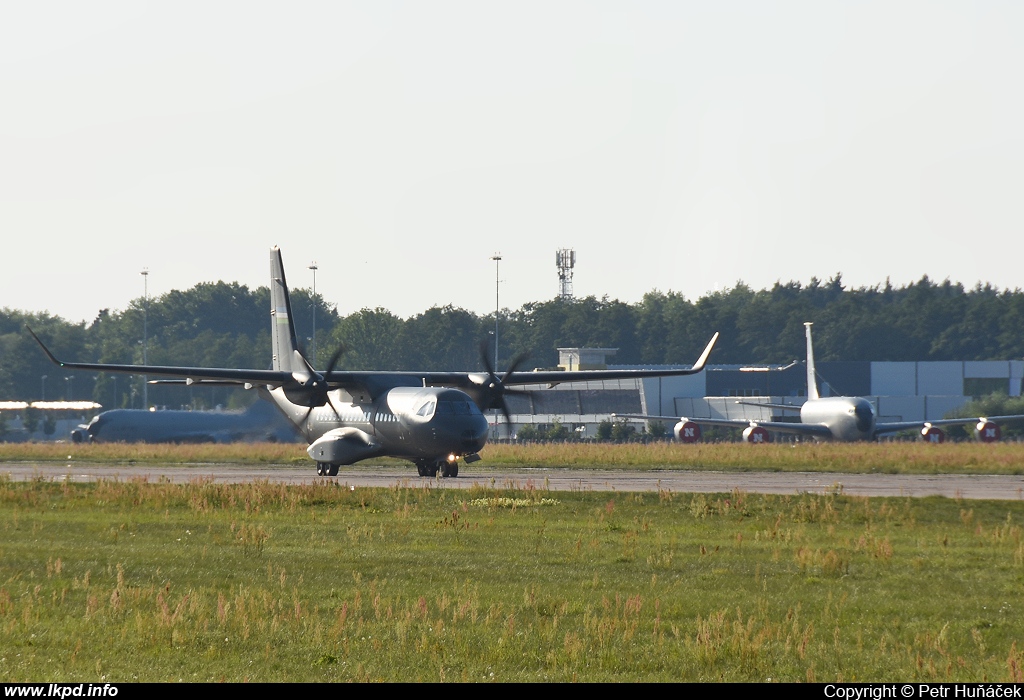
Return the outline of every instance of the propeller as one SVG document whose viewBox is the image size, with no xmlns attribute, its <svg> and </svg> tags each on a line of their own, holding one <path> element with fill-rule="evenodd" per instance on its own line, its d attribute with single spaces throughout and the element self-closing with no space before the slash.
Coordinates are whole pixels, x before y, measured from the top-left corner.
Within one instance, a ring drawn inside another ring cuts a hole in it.
<svg viewBox="0 0 1024 700">
<path fill-rule="evenodd" d="M 329 393 L 329 386 L 326 379 L 334 370 L 337 363 L 347 350 L 347 346 L 341 344 L 330 357 L 325 373 L 315 373 L 315 378 L 307 391 L 305 404 L 309 407 L 302 421 L 303 425 L 308 419 L 313 409 L 325 405 L 329 405 L 340 422 L 341 416 L 331 400 Z"/>
<path fill-rule="evenodd" d="M 507 421 L 511 425 L 511 417 L 505 397 L 509 395 L 529 396 L 529 391 L 507 388 L 503 383 L 528 359 L 528 353 L 521 353 L 515 356 L 503 377 L 499 378 L 490 359 L 487 341 L 482 341 L 480 347 L 482 360 L 488 375 L 488 380 L 484 386 L 483 403 L 485 408 L 499 408 Z"/>
</svg>

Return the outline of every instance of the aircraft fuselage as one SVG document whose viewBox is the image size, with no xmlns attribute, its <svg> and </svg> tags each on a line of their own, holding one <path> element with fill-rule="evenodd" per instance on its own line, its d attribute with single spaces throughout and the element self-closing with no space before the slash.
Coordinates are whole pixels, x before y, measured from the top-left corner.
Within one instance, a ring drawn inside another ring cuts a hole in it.
<svg viewBox="0 0 1024 700">
<path fill-rule="evenodd" d="M 440 456 L 461 457 L 477 453 L 486 443 L 489 423 L 467 393 L 456 389 L 441 387 L 395 387 L 384 392 L 373 401 L 355 403 L 344 391 L 331 391 L 328 404 L 311 409 L 291 403 L 279 388 L 269 392 L 272 399 L 289 419 L 293 421 L 311 444 L 307 452 L 318 462 L 333 464 L 349 464 L 372 456 L 392 456 L 416 461 L 435 460 Z"/>
<path fill-rule="evenodd" d="M 827 397 L 807 400 L 800 409 L 800 418 L 802 423 L 815 424 L 822 424 L 828 427 L 833 439 L 840 441 L 872 440 L 875 436 L 876 418 L 875 408 L 867 399 L 860 397 Z"/>
</svg>

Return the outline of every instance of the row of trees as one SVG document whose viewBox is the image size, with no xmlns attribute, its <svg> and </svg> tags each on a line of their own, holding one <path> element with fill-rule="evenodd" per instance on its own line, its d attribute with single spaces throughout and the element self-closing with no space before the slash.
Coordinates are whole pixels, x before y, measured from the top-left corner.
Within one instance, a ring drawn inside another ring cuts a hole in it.
<svg viewBox="0 0 1024 700">
<path fill-rule="evenodd" d="M 1024 291 L 934 282 L 927 278 L 903 287 L 881 286 L 846 289 L 838 275 L 827 281 L 777 283 L 770 289 L 755 291 L 744 284 L 691 301 L 677 293 L 652 291 L 636 304 L 592 297 L 530 303 L 501 314 L 499 371 L 521 352 L 530 354 L 526 368 L 556 366 L 558 347 L 598 346 L 620 348 L 615 362 L 626 364 L 679 364 L 692 362 L 714 331 L 722 332 L 712 363 L 776 363 L 804 357 L 803 322 L 815 321 L 815 350 L 819 360 L 983 360 L 1020 358 L 1024 349 Z M 122 311 L 101 310 L 91 323 L 72 323 L 48 314 L 4 309 L 0 314 L 0 397 L 7 399 L 92 399 L 106 406 L 141 406 L 141 377 L 75 376 L 50 364 L 23 329 L 28 323 L 60 357 L 93 362 L 142 363 L 144 316 L 148 316 L 146 345 L 149 364 L 266 368 L 269 364 L 269 291 L 264 286 L 253 290 L 236 283 L 216 282 L 168 293 L 147 303 L 139 298 Z M 397 370 L 481 370 L 480 343 L 493 338 L 494 318 L 451 306 L 435 307 L 404 320 L 383 308 L 361 310 L 342 317 L 322 298 L 300 289 L 292 292 L 293 317 L 300 342 L 311 350 L 314 308 L 317 328 L 315 364 L 322 369 L 337 347 L 345 346 L 338 369 Z M 150 387 L 150 403 L 177 405 L 245 404 L 247 398 L 229 389 Z"/>
</svg>

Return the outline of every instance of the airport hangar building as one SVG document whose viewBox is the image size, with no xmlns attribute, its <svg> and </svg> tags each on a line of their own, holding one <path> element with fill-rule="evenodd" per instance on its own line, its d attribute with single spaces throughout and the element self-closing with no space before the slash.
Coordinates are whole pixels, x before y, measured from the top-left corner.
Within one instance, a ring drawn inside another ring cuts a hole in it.
<svg viewBox="0 0 1024 700">
<path fill-rule="evenodd" d="M 594 437 L 599 424 L 614 413 L 756 420 L 793 420 L 796 413 L 736 403 L 737 399 L 799 405 L 806 399 L 806 365 L 801 361 L 783 368 L 747 367 L 736 365 L 709 365 L 704 372 L 688 376 L 573 383 L 535 389 L 522 396 L 508 396 L 513 437 L 519 426 L 531 424 L 544 431 L 559 422 L 580 437 Z M 822 395 L 865 396 L 874 403 L 880 421 L 911 421 L 939 419 L 977 397 L 1001 391 L 1011 396 L 1021 396 L 1024 377 L 1024 360 L 1002 361 L 928 361 L 914 362 L 816 361 L 819 389 Z M 560 348 L 560 366 L 569 369 L 638 369 L 685 368 L 689 365 L 616 365 L 605 362 L 614 355 L 615 348 Z M 508 429 L 502 418 L 492 432 L 492 438 L 508 438 Z M 632 421 L 639 429 L 645 421 Z"/>
</svg>

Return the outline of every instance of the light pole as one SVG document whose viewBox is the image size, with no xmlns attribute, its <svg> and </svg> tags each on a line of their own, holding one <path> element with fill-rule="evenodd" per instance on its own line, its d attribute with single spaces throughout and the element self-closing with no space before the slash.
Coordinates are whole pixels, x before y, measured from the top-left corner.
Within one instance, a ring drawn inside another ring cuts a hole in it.
<svg viewBox="0 0 1024 700">
<path fill-rule="evenodd" d="M 317 362 L 316 317 L 316 271 L 319 269 L 315 260 L 307 267 L 313 272 L 313 276 L 312 299 L 311 297 L 313 318 L 312 321 L 312 363 L 315 367 Z"/>
<path fill-rule="evenodd" d="M 148 268 L 144 268 L 140 273 L 144 278 L 144 327 L 143 350 L 143 365 L 148 365 L 148 275 L 149 273 Z M 144 408 L 148 410 L 148 387 L 147 376 L 143 375 L 143 400 Z"/>
<path fill-rule="evenodd" d="M 45 396 L 45 390 L 47 375 L 43 374 L 41 377 L 41 401 L 45 401 L 46 397 Z"/>
<path fill-rule="evenodd" d="M 499 251 L 493 255 L 490 259 L 495 261 L 496 269 L 496 301 L 495 324 L 494 336 L 495 340 L 494 345 L 494 371 L 498 372 L 498 342 L 499 338 L 498 333 L 498 323 L 500 308 L 500 285 L 499 268 L 502 257 Z"/>
<path fill-rule="evenodd" d="M 72 387 L 74 375 L 69 375 L 64 378 L 67 383 L 67 401 L 71 402 L 72 398 Z"/>
</svg>

